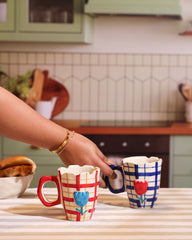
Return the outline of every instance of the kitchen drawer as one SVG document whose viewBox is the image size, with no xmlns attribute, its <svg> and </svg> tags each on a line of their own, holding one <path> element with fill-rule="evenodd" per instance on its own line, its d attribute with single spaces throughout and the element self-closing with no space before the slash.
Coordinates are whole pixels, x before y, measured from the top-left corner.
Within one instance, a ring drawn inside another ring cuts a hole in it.
<svg viewBox="0 0 192 240">
<path fill-rule="evenodd" d="M 182 188 L 192 188 L 192 176 L 174 176 L 173 179 L 173 186 L 171 187 Z"/>
<path fill-rule="evenodd" d="M 39 156 L 43 156 L 48 155 L 46 156 L 56 155 L 50 152 L 46 149 L 32 149 L 30 144 L 28 144 L 3 137 L 2 150 L 4 155 L 11 155 L 9 156 L 18 155 L 24 155 Z"/>
<path fill-rule="evenodd" d="M 191 175 L 192 177 L 192 156 L 175 156 L 173 159 L 173 174 L 180 175 Z"/>
<path fill-rule="evenodd" d="M 180 136 L 172 136 L 173 146 L 174 146 L 172 152 L 173 150 L 173 154 L 182 155 L 192 155 L 192 136 L 186 136 L 182 135 Z"/>
<path fill-rule="evenodd" d="M 169 136 L 165 135 L 85 135 L 90 139 L 100 148 L 102 152 L 107 153 L 113 154 L 124 153 L 126 154 L 130 153 L 134 154 L 134 153 L 138 154 L 147 153 L 168 153 L 169 151 Z"/>
</svg>

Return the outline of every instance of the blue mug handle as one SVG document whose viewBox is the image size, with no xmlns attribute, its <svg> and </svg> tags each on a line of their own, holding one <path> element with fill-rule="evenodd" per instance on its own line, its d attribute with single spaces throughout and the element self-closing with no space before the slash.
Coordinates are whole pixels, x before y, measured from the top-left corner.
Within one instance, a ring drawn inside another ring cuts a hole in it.
<svg viewBox="0 0 192 240">
<path fill-rule="evenodd" d="M 116 193 L 121 193 L 125 191 L 124 180 L 124 175 L 122 167 L 113 165 L 109 165 L 112 170 L 116 170 L 120 172 L 122 176 L 123 184 L 122 188 L 118 189 L 115 189 L 111 186 L 110 181 L 108 176 L 105 176 L 104 180 L 109 190 L 113 193 L 118 194 Z"/>
</svg>

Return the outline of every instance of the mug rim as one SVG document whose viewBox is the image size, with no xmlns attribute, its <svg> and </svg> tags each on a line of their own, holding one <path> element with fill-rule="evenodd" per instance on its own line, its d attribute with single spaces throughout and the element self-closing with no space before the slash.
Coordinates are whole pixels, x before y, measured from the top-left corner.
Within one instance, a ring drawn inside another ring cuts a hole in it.
<svg viewBox="0 0 192 240">
<path fill-rule="evenodd" d="M 123 163 L 124 164 L 129 163 L 137 165 L 145 165 L 143 164 L 151 165 L 155 163 L 156 162 L 162 163 L 162 159 L 158 157 L 154 156 L 149 157 L 145 156 L 129 156 L 131 157 L 127 157 L 122 159 Z"/>
</svg>

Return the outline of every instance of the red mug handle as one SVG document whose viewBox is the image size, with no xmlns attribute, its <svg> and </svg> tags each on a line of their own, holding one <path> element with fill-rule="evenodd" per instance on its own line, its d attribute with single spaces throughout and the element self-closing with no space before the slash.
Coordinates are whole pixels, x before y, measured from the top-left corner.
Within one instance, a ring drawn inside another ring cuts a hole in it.
<svg viewBox="0 0 192 240">
<path fill-rule="evenodd" d="M 49 207 L 57 205 L 61 203 L 60 193 L 60 189 L 59 182 L 57 176 L 42 176 L 40 179 L 37 191 L 38 196 L 41 201 L 45 206 Z M 55 182 L 56 186 L 57 186 L 58 196 L 57 200 L 52 202 L 48 202 L 43 193 L 43 187 L 45 183 L 45 182 L 49 181 Z"/>
</svg>

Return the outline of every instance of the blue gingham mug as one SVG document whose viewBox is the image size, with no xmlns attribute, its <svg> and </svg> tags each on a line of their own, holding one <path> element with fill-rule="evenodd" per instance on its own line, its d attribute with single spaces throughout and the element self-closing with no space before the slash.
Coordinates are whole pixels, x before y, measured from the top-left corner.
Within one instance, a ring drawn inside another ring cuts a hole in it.
<svg viewBox="0 0 192 240">
<path fill-rule="evenodd" d="M 130 207 L 135 208 L 153 208 L 154 204 L 157 199 L 158 193 L 160 186 L 161 173 L 162 159 L 157 157 L 136 156 L 132 157 L 127 157 L 122 160 L 123 164 L 122 166 L 117 166 L 111 165 L 110 167 L 113 169 L 117 176 L 116 179 L 113 180 L 105 176 L 105 181 L 107 186 L 112 193 L 120 193 L 126 191 L 128 196 Z"/>
</svg>

